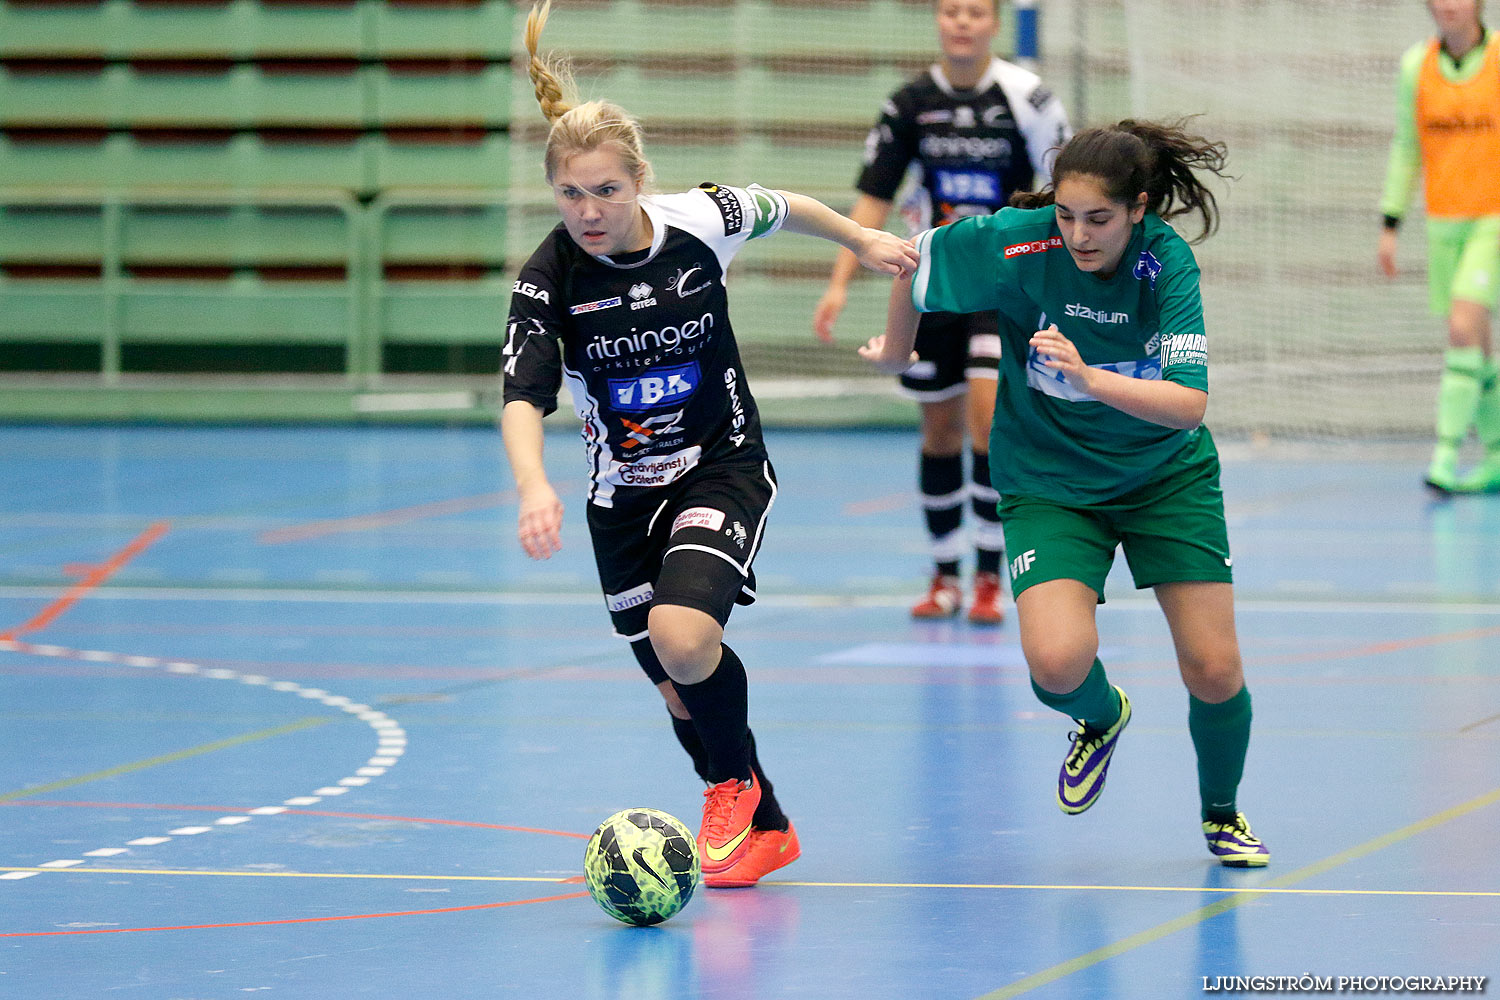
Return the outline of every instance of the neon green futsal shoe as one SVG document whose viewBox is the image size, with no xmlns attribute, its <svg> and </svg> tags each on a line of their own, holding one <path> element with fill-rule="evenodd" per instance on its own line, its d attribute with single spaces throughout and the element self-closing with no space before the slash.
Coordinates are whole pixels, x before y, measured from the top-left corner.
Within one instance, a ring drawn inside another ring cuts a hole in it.
<svg viewBox="0 0 1500 1000">
<path fill-rule="evenodd" d="M 1210 852 L 1215 855 L 1224 866 L 1240 868 L 1267 866 L 1269 860 L 1269 852 L 1265 845 L 1254 835 L 1243 812 L 1238 812 L 1232 822 L 1204 821 L 1202 827 Z"/>
<path fill-rule="evenodd" d="M 1439 493 L 1445 494 L 1457 491 L 1459 487 L 1457 471 L 1457 448 L 1450 444 L 1440 442 L 1435 449 L 1424 480 L 1425 485 Z"/>
<path fill-rule="evenodd" d="M 1486 454 L 1483 460 L 1473 469 L 1459 480 L 1457 489 L 1464 492 L 1487 493 L 1500 493 L 1500 452 Z"/>
<path fill-rule="evenodd" d="M 1108 768 L 1120 734 L 1128 723 L 1132 714 L 1129 699 L 1120 687 L 1114 686 L 1120 698 L 1120 717 L 1110 728 L 1101 731 L 1081 722 L 1078 731 L 1068 734 L 1073 745 L 1060 770 L 1057 791 L 1057 800 L 1062 811 L 1069 814 L 1081 813 L 1093 805 L 1103 790 Z"/>
</svg>

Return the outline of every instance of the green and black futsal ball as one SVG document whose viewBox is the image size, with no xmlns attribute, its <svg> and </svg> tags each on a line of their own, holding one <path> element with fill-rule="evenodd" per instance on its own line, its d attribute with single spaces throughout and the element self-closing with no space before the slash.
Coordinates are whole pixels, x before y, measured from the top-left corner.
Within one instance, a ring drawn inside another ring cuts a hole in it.
<svg viewBox="0 0 1500 1000">
<path fill-rule="evenodd" d="M 626 923 L 641 926 L 657 924 L 673 916 L 690 900 L 702 877 L 694 836 L 678 819 L 662 811 L 646 808 L 633 808 L 620 811 L 602 822 L 590 839 L 585 852 L 585 878 L 591 896 L 607 913 Z"/>
</svg>

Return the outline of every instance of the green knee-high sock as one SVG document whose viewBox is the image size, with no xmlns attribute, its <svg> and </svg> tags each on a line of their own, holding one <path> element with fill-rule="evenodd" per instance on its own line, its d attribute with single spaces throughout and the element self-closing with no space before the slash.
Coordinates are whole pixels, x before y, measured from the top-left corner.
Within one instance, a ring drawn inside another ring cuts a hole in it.
<svg viewBox="0 0 1500 1000">
<path fill-rule="evenodd" d="M 1032 688 L 1038 700 L 1044 704 L 1096 729 L 1107 729 L 1119 720 L 1121 713 L 1121 705 L 1118 693 L 1108 680 L 1101 662 L 1096 657 L 1088 674 L 1082 684 L 1073 691 L 1065 694 L 1054 694 L 1043 689 L 1032 680 Z"/>
<path fill-rule="evenodd" d="M 1451 446 L 1455 452 L 1462 443 L 1475 420 L 1481 399 L 1485 361 L 1481 348 L 1477 347 L 1450 348 L 1445 352 L 1443 373 L 1440 382 L 1437 407 L 1436 432 L 1440 447 Z"/>
<path fill-rule="evenodd" d="M 1481 393 L 1475 415 L 1475 425 L 1478 436 L 1484 446 L 1487 458 L 1493 457 L 1500 458 L 1500 370 L 1492 359 L 1486 359 L 1481 376 Z"/>
<path fill-rule="evenodd" d="M 1232 820 L 1237 812 L 1236 795 L 1243 772 L 1250 734 L 1252 715 L 1251 698 L 1247 688 L 1242 687 L 1238 693 L 1223 703 L 1210 704 L 1190 695 L 1189 728 L 1196 752 L 1203 820 Z"/>
</svg>

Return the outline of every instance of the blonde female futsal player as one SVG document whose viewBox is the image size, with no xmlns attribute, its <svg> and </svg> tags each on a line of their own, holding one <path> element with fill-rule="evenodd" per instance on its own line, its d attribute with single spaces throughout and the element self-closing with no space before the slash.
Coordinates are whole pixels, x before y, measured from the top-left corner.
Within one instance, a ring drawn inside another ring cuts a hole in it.
<svg viewBox="0 0 1500 1000">
<path fill-rule="evenodd" d="M 518 538 L 530 557 L 544 560 L 559 548 L 562 507 L 544 472 L 542 418 L 554 409 L 565 378 L 580 418 L 589 473 L 587 517 L 605 601 L 617 634 L 629 640 L 638 662 L 666 700 L 676 735 L 709 786 L 697 843 L 707 886 L 747 886 L 799 856 L 798 838 L 760 767 L 748 722 L 747 675 L 738 655 L 721 641 L 733 605 L 755 600 L 753 566 L 777 487 L 729 318 L 725 276 L 730 260 L 748 241 L 783 229 L 829 239 L 851 250 L 865 266 L 891 276 L 910 273 L 916 257 L 908 242 L 858 225 L 811 198 L 763 188 L 707 185 L 677 194 L 654 194 L 638 124 L 607 101 L 576 102 L 559 67 L 535 54 L 549 5 L 531 11 L 525 35 L 537 99 L 550 125 L 544 165 L 562 220 L 527 261 L 513 289 L 504 361 L 503 434 L 520 497 Z"/>
</svg>

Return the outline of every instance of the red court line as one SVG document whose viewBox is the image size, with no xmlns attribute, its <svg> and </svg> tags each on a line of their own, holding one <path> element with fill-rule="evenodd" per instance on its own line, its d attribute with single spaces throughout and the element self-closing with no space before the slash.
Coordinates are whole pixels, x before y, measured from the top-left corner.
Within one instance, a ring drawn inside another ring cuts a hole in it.
<svg viewBox="0 0 1500 1000">
<path fill-rule="evenodd" d="M 312 810 L 288 807 L 284 814 L 378 820 L 433 825 L 440 825 L 519 832 L 588 840 L 591 835 L 564 831 L 471 821 L 334 811 Z M 22 799 L 0 802 L 0 806 L 46 806 L 88 808 L 141 809 L 170 811 L 199 811 L 229 813 L 248 813 L 250 807 L 232 806 L 113 802 L 33 800 Z"/>
<path fill-rule="evenodd" d="M 587 891 L 516 901 L 422 910 L 255 921 L 192 925 L 29 932 L 0 932 L 0 938 L 89 935 L 255 927 L 440 914 L 484 910 L 567 900 L 588 897 Z"/>
<path fill-rule="evenodd" d="M 39 630 L 54 620 L 90 591 L 97 587 L 138 554 L 147 548 L 168 531 L 170 525 L 168 521 L 159 521 L 154 523 L 106 562 L 93 566 L 86 576 L 40 613 L 27 622 L 0 634 L 0 641 L 13 640 L 21 634 Z"/>
<path fill-rule="evenodd" d="M 258 537 L 259 543 L 268 545 L 307 540 L 337 534 L 375 529 L 431 517 L 435 517 L 504 505 L 514 501 L 517 495 L 514 489 L 475 495 L 352 517 L 321 520 L 264 531 Z"/>
</svg>

